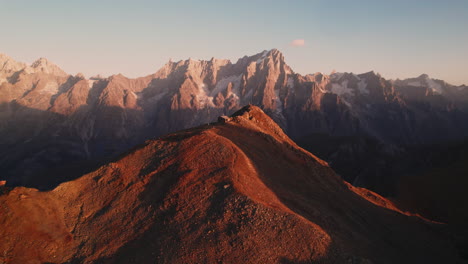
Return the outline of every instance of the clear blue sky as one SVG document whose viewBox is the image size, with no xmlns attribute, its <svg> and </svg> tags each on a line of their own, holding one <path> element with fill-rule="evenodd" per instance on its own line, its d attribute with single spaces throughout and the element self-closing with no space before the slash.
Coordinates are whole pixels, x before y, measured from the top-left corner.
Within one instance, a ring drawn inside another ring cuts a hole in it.
<svg viewBox="0 0 468 264">
<path fill-rule="evenodd" d="M 176 61 L 190 57 L 195 59 L 226 58 L 234 61 L 245 55 L 252 55 L 266 49 L 277 48 L 283 52 L 287 62 L 295 71 L 303 74 L 317 72 L 346 71 L 359 73 L 374 70 L 389 78 L 417 76 L 422 73 L 457 84 L 468 83 L 468 0 L 354 0 L 281 0 L 194 1 L 98 0 L 0 0 L 0 51 L 20 61 L 31 62 L 39 57 L 46 57 L 71 73 L 83 72 L 87 76 L 99 73 L 106 75 L 120 73 L 132 77 L 147 75 L 154 72 L 171 58 Z M 296 39 L 305 39 L 305 46 L 293 46 L 289 44 Z"/>
</svg>

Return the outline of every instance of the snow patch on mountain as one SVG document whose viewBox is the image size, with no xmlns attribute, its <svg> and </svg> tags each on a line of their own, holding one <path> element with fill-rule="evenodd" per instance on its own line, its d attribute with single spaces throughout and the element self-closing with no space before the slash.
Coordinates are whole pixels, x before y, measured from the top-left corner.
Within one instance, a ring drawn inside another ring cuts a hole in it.
<svg viewBox="0 0 468 264">
<path fill-rule="evenodd" d="M 438 94 L 443 94 L 445 91 L 444 85 L 440 82 L 442 81 L 435 80 L 431 78 L 428 75 L 424 74 L 416 78 L 413 78 L 400 81 L 398 79 L 397 83 L 402 84 L 407 86 L 418 87 L 424 87 L 429 89 Z"/>
<path fill-rule="evenodd" d="M 243 75 L 244 74 L 237 75 L 239 76 L 234 75 L 223 78 L 217 82 L 217 83 L 215 87 L 209 94 L 211 97 L 218 95 L 216 94 L 224 92 L 227 88 L 229 83 L 232 83 L 233 85 L 232 90 L 239 90 L 240 85 Z"/>
<path fill-rule="evenodd" d="M 241 94 L 240 89 L 240 81 L 242 77 L 240 77 L 239 80 L 239 82 L 233 83 L 233 86 L 231 91 L 227 96 L 228 98 L 231 97 L 235 98 L 239 103 L 240 101 Z"/>
<path fill-rule="evenodd" d="M 276 90 L 275 91 L 275 98 L 274 98 L 276 105 L 276 109 L 274 110 L 278 113 L 281 113 L 283 108 L 283 105 L 281 101 L 280 94 L 279 96 L 280 90 L 278 89 Z"/>
<path fill-rule="evenodd" d="M 369 90 L 367 88 L 367 84 L 366 79 L 362 78 L 357 85 L 358 89 L 361 94 L 369 94 Z"/>
<path fill-rule="evenodd" d="M 341 97 L 341 102 L 342 102 L 351 109 L 352 108 L 352 104 L 350 103 L 346 100 L 342 98 Z"/>
<path fill-rule="evenodd" d="M 48 82 L 40 91 L 41 94 L 50 94 L 54 95 L 58 93 L 59 91 L 59 86 L 57 82 Z"/>
<path fill-rule="evenodd" d="M 292 89 L 293 87 L 294 89 L 294 79 L 292 77 L 288 76 L 287 79 L 287 87 Z"/>
<path fill-rule="evenodd" d="M 213 97 L 212 96 L 208 96 L 209 92 L 209 91 L 206 84 L 204 83 L 202 83 L 198 85 L 198 92 L 196 95 L 201 107 L 210 106 L 210 107 L 214 107 L 213 101 Z"/>
<path fill-rule="evenodd" d="M 88 80 L 87 81 L 89 89 L 90 88 L 92 88 L 96 80 L 92 80 L 90 79 Z"/>
<path fill-rule="evenodd" d="M 348 87 L 348 80 L 345 80 L 340 83 L 342 84 L 336 83 L 332 83 L 331 91 L 336 94 L 341 96 L 342 95 L 353 95 L 353 90 L 349 88 Z"/>
<path fill-rule="evenodd" d="M 161 100 L 167 93 L 168 92 L 164 92 L 157 94 L 154 96 L 146 100 L 149 102 L 153 104 L 154 104 Z M 141 92 L 137 93 L 136 92 L 137 98 L 137 100 L 139 100 L 143 99 L 143 93 Z"/>
<path fill-rule="evenodd" d="M 410 81 L 412 82 L 408 82 L 408 86 L 419 87 L 423 86 L 422 85 L 420 81 Z"/>
<path fill-rule="evenodd" d="M 426 78 L 426 82 L 428 86 L 433 92 L 441 94 L 443 91 L 442 86 L 438 83 L 433 80 L 434 79 Z"/>
<path fill-rule="evenodd" d="M 131 91 L 130 92 L 130 96 L 131 94 L 134 98 L 138 99 L 138 96 L 135 92 Z"/>
</svg>

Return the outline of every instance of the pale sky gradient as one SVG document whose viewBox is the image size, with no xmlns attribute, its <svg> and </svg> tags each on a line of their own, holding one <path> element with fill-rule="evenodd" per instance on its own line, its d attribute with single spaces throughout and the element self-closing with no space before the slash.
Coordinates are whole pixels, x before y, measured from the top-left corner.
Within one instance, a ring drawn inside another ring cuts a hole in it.
<svg viewBox="0 0 468 264">
<path fill-rule="evenodd" d="M 130 77 L 142 76 L 153 73 L 169 60 L 194 59 L 227 58 L 234 62 L 243 55 L 253 55 L 266 49 L 277 48 L 283 52 L 289 65 L 297 72 L 303 74 L 317 72 L 329 73 L 333 70 L 359 73 L 375 70 L 387 78 L 402 78 L 418 76 L 422 73 L 456 84 L 468 83 L 468 0 L 301 0 L 278 1 L 272 0 L 202 1 L 96 0 L 0 0 L 0 52 L 5 53 L 20 61 L 31 62 L 40 57 L 46 57 L 70 73 L 82 72 L 87 76 L 98 74 L 106 75 L 121 73 Z M 304 46 L 290 44 L 299 39 L 306 41 Z"/>
</svg>

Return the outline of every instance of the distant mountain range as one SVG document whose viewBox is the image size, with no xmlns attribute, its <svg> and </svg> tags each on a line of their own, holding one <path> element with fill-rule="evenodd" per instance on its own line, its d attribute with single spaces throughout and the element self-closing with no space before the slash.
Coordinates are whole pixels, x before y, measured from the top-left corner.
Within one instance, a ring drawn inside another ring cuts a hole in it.
<svg viewBox="0 0 468 264">
<path fill-rule="evenodd" d="M 427 165 L 415 161 L 418 155 L 408 155 L 408 149 L 465 140 L 468 134 L 468 87 L 451 85 L 441 80 L 435 80 L 426 75 L 404 80 L 387 80 L 375 72 L 361 74 L 343 73 L 299 75 L 287 65 L 281 52 L 274 49 L 251 56 L 246 56 L 233 63 L 228 60 L 212 59 L 208 61 L 188 60 L 176 62 L 170 61 L 154 74 L 136 79 L 127 78 L 119 74 L 106 78 L 99 77 L 87 79 L 82 75 L 71 76 L 46 59 L 39 59 L 31 65 L 17 62 L 5 55 L 0 55 L 0 158 L 1 180 L 7 180 L 7 184 L 31 186 L 46 189 L 91 170 L 108 159 L 146 140 L 178 130 L 212 122 L 219 116 L 231 114 L 246 104 L 257 105 L 276 121 L 292 139 L 329 162 L 340 175 L 353 184 L 370 188 L 384 194 L 394 194 L 396 186 L 395 177 L 403 171 L 419 169 Z"/>
</svg>

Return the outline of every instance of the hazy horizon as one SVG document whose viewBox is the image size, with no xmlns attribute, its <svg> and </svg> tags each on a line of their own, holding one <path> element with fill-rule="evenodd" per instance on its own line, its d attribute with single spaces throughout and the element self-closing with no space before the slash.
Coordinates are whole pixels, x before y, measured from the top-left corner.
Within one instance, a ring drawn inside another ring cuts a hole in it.
<svg viewBox="0 0 468 264">
<path fill-rule="evenodd" d="M 468 31 L 465 27 L 468 23 L 468 1 L 456 0 L 442 2 L 417 0 L 410 3 L 399 0 L 390 2 L 364 0 L 351 2 L 342 0 L 330 2 L 321 0 L 284 2 L 276 1 L 239 1 L 235 3 L 214 1 L 201 1 L 194 3 L 187 1 L 135 1 L 131 2 L 103 0 L 98 3 L 90 1 L 1 1 L 0 21 L 4 26 L 0 31 L 5 40 L 0 44 L 0 51 L 19 61 L 30 63 L 40 57 L 45 57 L 73 75 L 82 71 L 87 77 L 99 74 L 106 76 L 120 73 L 129 77 L 139 77 L 154 73 L 170 59 L 176 61 L 190 58 L 208 60 L 212 57 L 234 61 L 244 56 L 275 48 L 283 52 L 287 63 L 298 73 L 303 74 L 318 72 L 328 73 L 332 71 L 361 73 L 373 70 L 390 79 L 415 77 L 425 73 L 434 78 L 444 80 L 455 85 L 468 84 L 467 66 L 468 58 Z"/>
</svg>

